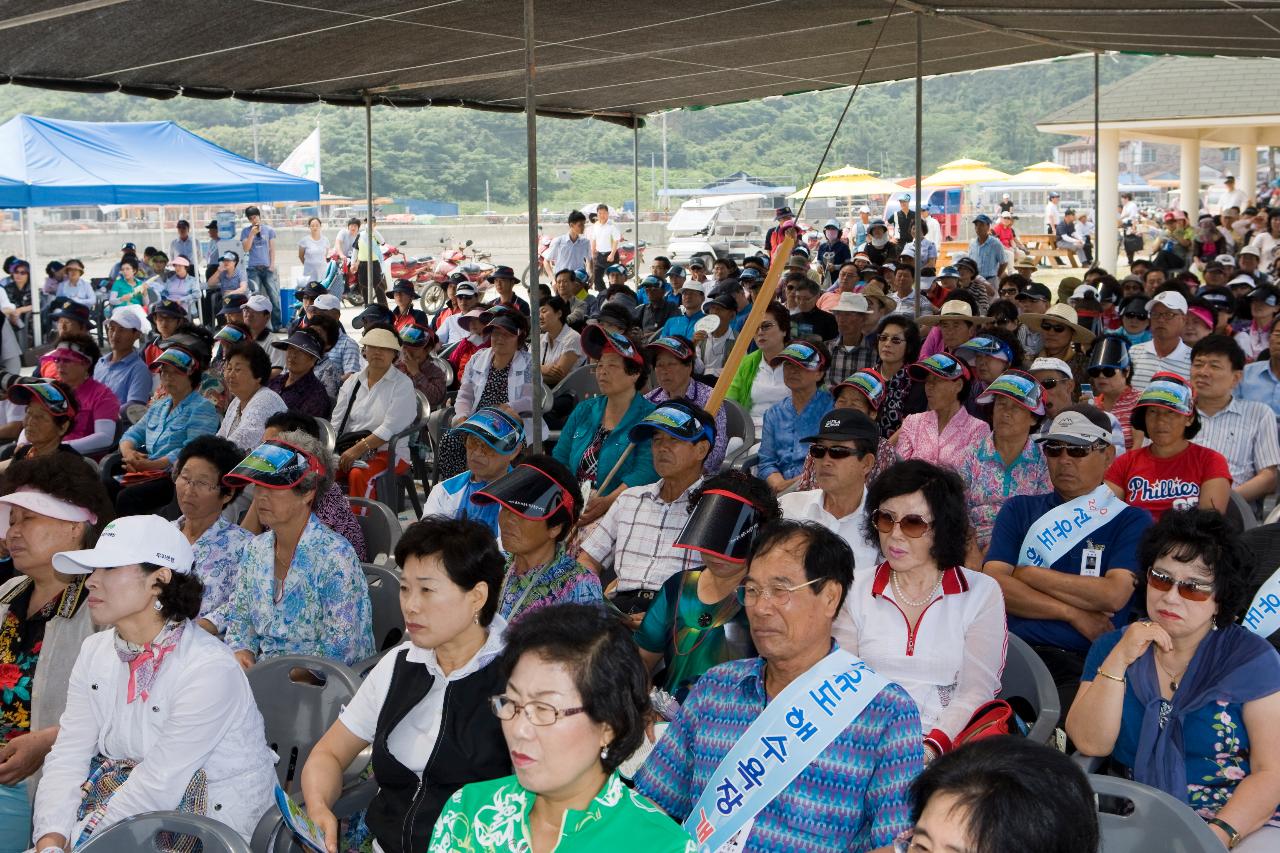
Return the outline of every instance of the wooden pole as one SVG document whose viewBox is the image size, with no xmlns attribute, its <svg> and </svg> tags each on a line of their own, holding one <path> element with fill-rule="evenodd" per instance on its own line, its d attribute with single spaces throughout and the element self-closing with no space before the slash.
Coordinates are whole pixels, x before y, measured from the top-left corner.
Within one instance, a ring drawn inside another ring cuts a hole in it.
<svg viewBox="0 0 1280 853">
<path fill-rule="evenodd" d="M 718 412 L 742 360 L 745 356 L 768 305 L 773 300 L 785 263 L 795 244 L 795 226 L 786 232 L 782 241 L 774 251 L 766 277 L 753 303 L 752 309 L 737 337 L 707 404 L 706 411 L 713 416 Z"/>
</svg>

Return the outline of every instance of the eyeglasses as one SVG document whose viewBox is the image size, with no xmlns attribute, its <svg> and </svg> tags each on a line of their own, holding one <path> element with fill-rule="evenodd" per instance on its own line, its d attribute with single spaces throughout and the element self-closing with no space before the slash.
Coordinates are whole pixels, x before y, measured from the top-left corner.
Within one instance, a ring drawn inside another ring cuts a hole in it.
<svg viewBox="0 0 1280 853">
<path fill-rule="evenodd" d="M 839 446 L 827 446 L 814 444 L 809 447 L 809 455 L 816 460 L 820 460 L 825 458 L 829 455 L 834 460 L 841 460 L 853 457 L 861 458 L 861 456 L 856 448 L 852 448 Z"/>
<path fill-rule="evenodd" d="M 1042 452 L 1047 458 L 1060 458 L 1064 451 L 1072 458 L 1083 459 L 1096 450 L 1104 449 L 1105 445 L 1101 442 L 1095 442 L 1084 446 L 1070 445 L 1060 442 L 1047 442 L 1041 445 Z"/>
<path fill-rule="evenodd" d="M 208 494 L 219 490 L 219 484 L 200 480 L 193 480 L 185 474 L 180 474 L 174 477 L 174 481 L 175 485 L 201 492 Z"/>
<path fill-rule="evenodd" d="M 932 526 L 932 522 L 928 521 L 918 514 L 908 514 L 899 519 L 886 510 L 876 510 L 872 515 L 872 522 L 880 533 L 887 535 L 891 534 L 895 526 L 899 526 L 903 533 L 910 538 L 921 538 Z"/>
<path fill-rule="evenodd" d="M 905 338 L 886 334 L 880 334 L 876 339 L 881 343 L 889 343 L 894 345 L 898 345 L 905 342 Z"/>
<path fill-rule="evenodd" d="M 1042 321 L 1041 326 L 1042 332 L 1059 333 L 1070 331 L 1070 327 L 1066 326 Z"/>
<path fill-rule="evenodd" d="M 1040 384 L 1047 390 L 1051 390 L 1055 388 L 1059 385 L 1070 381 L 1065 379 L 1048 378 L 1046 379 L 1039 380 Z"/>
<path fill-rule="evenodd" d="M 585 707 L 579 707 L 560 709 L 548 703 L 535 700 L 527 703 L 518 703 L 504 695 L 490 697 L 491 710 L 499 720 L 508 721 L 514 719 L 517 713 L 522 712 L 531 725 L 543 727 L 552 725 L 561 718 L 586 712 Z"/>
<path fill-rule="evenodd" d="M 807 582 L 793 586 L 778 583 L 762 586 L 752 583 L 745 583 L 739 586 L 736 591 L 739 603 L 748 606 L 754 606 L 762 597 L 772 601 L 779 606 L 785 606 L 789 603 L 792 592 L 828 580 L 824 577 L 811 580 Z"/>
<path fill-rule="evenodd" d="M 1152 588 L 1160 592 L 1167 592 L 1176 585 L 1180 597 L 1186 600 L 1200 602 L 1208 600 L 1212 594 L 1215 586 L 1211 583 L 1178 580 L 1151 567 L 1147 572 L 1147 581 Z"/>
<path fill-rule="evenodd" d="M 778 328 L 778 324 L 776 322 L 768 321 L 764 321 L 759 324 L 757 328 L 758 331 L 764 331 L 773 329 Z"/>
<path fill-rule="evenodd" d="M 1092 378 L 1096 378 L 1102 376 L 1110 378 L 1122 372 L 1120 369 L 1113 367 L 1094 367 L 1087 370 L 1087 375 Z"/>
</svg>

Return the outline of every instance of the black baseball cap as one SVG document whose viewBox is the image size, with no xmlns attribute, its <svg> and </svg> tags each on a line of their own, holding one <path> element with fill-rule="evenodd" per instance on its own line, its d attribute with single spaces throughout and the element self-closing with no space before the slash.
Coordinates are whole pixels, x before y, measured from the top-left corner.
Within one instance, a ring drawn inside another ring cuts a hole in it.
<svg viewBox="0 0 1280 853">
<path fill-rule="evenodd" d="M 865 440 L 876 446 L 880 436 L 879 429 L 867 415 L 855 409 L 833 409 L 823 417 L 817 434 L 800 439 L 801 443 L 810 443 L 820 440 L 846 441 Z"/>
<path fill-rule="evenodd" d="M 377 304 L 368 306 L 351 321 L 352 328 L 361 329 L 366 325 L 384 325 L 389 327 L 394 325 L 394 316 L 390 309 Z"/>
<path fill-rule="evenodd" d="M 1038 282 L 1031 282 L 1020 290 L 1014 299 L 1029 299 L 1042 300 L 1048 302 L 1052 301 L 1052 294 L 1047 286 Z"/>
<path fill-rule="evenodd" d="M 233 294 L 224 297 L 221 309 L 217 312 L 219 316 L 223 316 L 230 312 L 237 312 L 242 311 L 248 300 L 247 296 L 243 294 Z"/>
<path fill-rule="evenodd" d="M 161 315 L 182 319 L 187 317 L 187 311 L 181 304 L 171 299 L 165 299 L 154 306 L 152 310 L 152 316 Z"/>
<path fill-rule="evenodd" d="M 316 332 L 306 328 L 300 328 L 291 333 L 287 339 L 274 341 L 270 344 L 274 348 L 280 350 L 286 350 L 291 347 L 299 350 L 319 361 L 323 356 L 323 346 Z"/>
</svg>

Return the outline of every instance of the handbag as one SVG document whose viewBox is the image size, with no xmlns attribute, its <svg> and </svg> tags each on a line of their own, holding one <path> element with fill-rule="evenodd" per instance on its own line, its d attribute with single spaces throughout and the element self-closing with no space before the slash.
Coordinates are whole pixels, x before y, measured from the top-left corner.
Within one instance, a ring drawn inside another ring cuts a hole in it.
<svg viewBox="0 0 1280 853">
<path fill-rule="evenodd" d="M 361 385 L 357 380 L 342 418 L 337 428 L 337 435 L 334 448 L 335 452 L 341 455 L 372 434 L 371 430 L 344 431 L 348 422 L 357 396 Z"/>
<path fill-rule="evenodd" d="M 979 706 L 964 729 L 959 732 L 953 740 L 952 747 L 957 748 L 966 744 L 993 737 L 1014 734 L 1015 730 L 1013 709 L 1007 701 L 1000 699 L 994 699 Z"/>
</svg>

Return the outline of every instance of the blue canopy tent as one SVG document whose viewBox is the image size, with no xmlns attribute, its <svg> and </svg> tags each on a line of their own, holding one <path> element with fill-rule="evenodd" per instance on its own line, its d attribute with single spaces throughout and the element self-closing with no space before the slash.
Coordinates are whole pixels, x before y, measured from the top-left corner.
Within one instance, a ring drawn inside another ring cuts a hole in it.
<svg viewBox="0 0 1280 853">
<path fill-rule="evenodd" d="M 0 209 L 9 208 L 20 208 L 27 207 L 29 202 L 29 193 L 25 184 L 16 180 L 0 177 Z"/>
<path fill-rule="evenodd" d="M 190 205 L 240 202 L 319 201 L 320 184 L 254 162 L 211 143 L 172 122 L 106 123 L 55 120 L 21 114 L 0 126 L 0 207 L 27 207 L 124 204 L 143 205 L 180 204 Z M 8 204 L 7 181 L 15 181 L 26 186 L 26 204 Z"/>
</svg>

